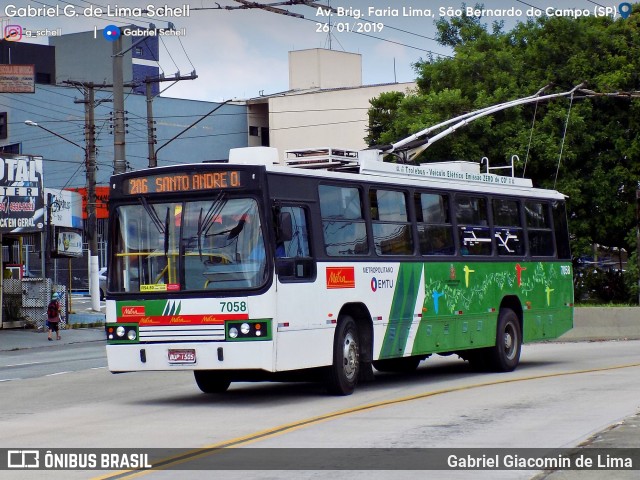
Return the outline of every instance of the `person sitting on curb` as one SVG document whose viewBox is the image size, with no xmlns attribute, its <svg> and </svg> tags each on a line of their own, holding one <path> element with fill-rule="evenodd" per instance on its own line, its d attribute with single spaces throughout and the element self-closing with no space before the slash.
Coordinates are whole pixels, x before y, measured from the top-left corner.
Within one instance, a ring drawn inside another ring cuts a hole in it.
<svg viewBox="0 0 640 480">
<path fill-rule="evenodd" d="M 48 305 L 47 310 L 48 338 L 49 341 L 52 341 L 52 333 L 55 332 L 57 341 L 61 339 L 59 332 L 60 314 L 60 302 L 59 304 L 60 294 L 58 293 L 54 293 L 51 300 Z"/>
</svg>

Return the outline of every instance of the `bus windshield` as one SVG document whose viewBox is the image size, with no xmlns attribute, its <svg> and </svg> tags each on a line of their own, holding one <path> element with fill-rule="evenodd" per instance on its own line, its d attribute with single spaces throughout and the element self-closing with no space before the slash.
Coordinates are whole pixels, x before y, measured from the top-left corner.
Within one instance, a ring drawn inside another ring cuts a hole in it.
<svg viewBox="0 0 640 480">
<path fill-rule="evenodd" d="M 114 292 L 152 292 L 237 289 L 259 287 L 266 281 L 266 262 L 265 245 L 257 201 L 252 198 L 227 198 L 223 193 L 214 199 L 174 202 L 148 202 L 143 196 L 137 204 L 119 206 L 115 211 L 116 234 L 113 247 L 115 272 L 112 272 L 110 290 Z"/>
</svg>

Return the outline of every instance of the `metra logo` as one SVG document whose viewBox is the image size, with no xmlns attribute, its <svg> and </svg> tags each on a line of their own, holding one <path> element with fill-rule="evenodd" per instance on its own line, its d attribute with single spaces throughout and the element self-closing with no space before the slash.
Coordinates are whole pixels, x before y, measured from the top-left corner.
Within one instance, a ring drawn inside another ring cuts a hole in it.
<svg viewBox="0 0 640 480">
<path fill-rule="evenodd" d="M 373 277 L 370 284 L 372 291 L 375 292 L 379 289 L 392 289 L 394 286 L 394 281 L 391 279 L 378 279 L 375 277 Z"/>
<path fill-rule="evenodd" d="M 126 307 L 122 307 L 122 316 L 138 316 L 145 315 L 145 307 L 143 306 L 124 306 Z"/>
<path fill-rule="evenodd" d="M 355 278 L 354 267 L 327 267 L 326 272 L 326 283 L 328 289 L 343 288 L 355 288 Z"/>
</svg>

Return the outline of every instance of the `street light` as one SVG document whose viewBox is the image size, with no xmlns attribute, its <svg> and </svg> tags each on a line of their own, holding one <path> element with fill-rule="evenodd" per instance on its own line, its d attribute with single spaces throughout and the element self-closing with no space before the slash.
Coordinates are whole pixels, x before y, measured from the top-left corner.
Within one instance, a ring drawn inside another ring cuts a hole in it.
<svg viewBox="0 0 640 480">
<path fill-rule="evenodd" d="M 89 274 L 90 277 L 89 286 L 92 308 L 95 312 L 100 310 L 99 295 L 99 285 L 98 270 L 96 212 L 95 175 L 95 144 L 90 137 L 88 141 L 90 147 L 86 148 L 69 139 L 30 120 L 25 120 L 25 125 L 39 128 L 65 141 L 82 149 L 85 153 L 85 161 L 87 169 L 87 212 L 88 226 L 87 231 L 89 235 L 89 255 L 90 259 Z M 49 221 L 50 223 L 50 211 L 48 206 Z M 88 136 L 92 135 L 91 131 Z"/>
<path fill-rule="evenodd" d="M 82 149 L 85 153 L 86 156 L 87 154 L 87 149 L 84 147 L 58 134 L 42 126 L 37 123 L 30 120 L 25 120 L 25 125 L 30 126 L 37 127 L 44 130 L 53 135 L 57 137 Z"/>
</svg>

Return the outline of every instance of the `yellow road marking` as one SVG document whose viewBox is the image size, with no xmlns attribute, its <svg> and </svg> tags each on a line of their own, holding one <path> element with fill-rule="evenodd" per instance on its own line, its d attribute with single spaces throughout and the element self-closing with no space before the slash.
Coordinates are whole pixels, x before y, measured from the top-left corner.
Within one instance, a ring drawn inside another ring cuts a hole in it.
<svg viewBox="0 0 640 480">
<path fill-rule="evenodd" d="M 363 405 L 340 410 L 278 426 L 229 440 L 220 442 L 189 451 L 181 455 L 159 460 L 153 464 L 153 469 L 147 470 L 125 470 L 99 477 L 95 477 L 94 480 L 111 480 L 137 477 L 157 470 L 161 470 L 209 455 L 215 454 L 218 449 L 227 448 L 235 448 L 297 430 L 301 428 L 348 415 L 413 401 L 443 394 L 503 384 L 581 374 L 623 369 L 627 368 L 640 367 L 640 363 L 632 363 L 608 367 L 553 373 L 493 381 L 447 388 Z"/>
</svg>

